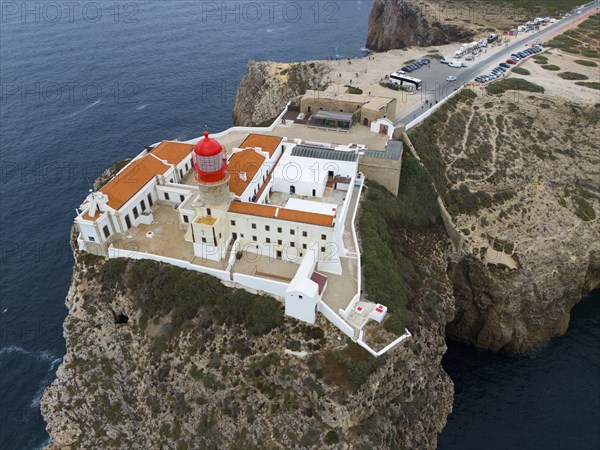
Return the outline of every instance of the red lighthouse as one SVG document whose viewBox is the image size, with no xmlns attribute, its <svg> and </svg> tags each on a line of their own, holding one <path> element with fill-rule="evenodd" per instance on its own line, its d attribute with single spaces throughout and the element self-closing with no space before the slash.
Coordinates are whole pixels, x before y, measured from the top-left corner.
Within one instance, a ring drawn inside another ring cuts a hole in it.
<svg viewBox="0 0 600 450">
<path fill-rule="evenodd" d="M 226 153 L 225 149 L 217 140 L 210 138 L 208 131 L 204 131 L 204 138 L 199 140 L 194 150 L 193 162 L 196 180 L 199 184 L 216 184 L 226 182 L 227 173 Z"/>
</svg>

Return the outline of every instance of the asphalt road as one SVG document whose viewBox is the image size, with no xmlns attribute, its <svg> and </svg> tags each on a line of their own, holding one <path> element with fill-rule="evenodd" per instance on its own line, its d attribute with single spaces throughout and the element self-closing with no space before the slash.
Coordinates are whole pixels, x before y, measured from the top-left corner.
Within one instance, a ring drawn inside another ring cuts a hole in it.
<svg viewBox="0 0 600 450">
<path fill-rule="evenodd" d="M 501 62 L 507 60 L 511 54 L 525 49 L 532 44 L 545 42 L 552 35 L 562 28 L 566 28 L 574 22 L 590 15 L 598 9 L 600 3 L 596 2 L 582 9 L 582 15 L 575 14 L 567 18 L 546 26 L 524 38 L 509 45 L 498 52 L 491 54 L 482 53 L 475 61 L 467 62 L 467 67 L 461 69 L 453 68 L 432 59 L 428 66 L 422 67 L 408 75 L 423 80 L 423 88 L 416 94 L 421 96 L 422 103 L 418 106 L 409 110 L 406 114 L 395 121 L 395 125 L 402 123 L 407 124 L 425 112 L 428 105 L 423 103 L 428 100 L 430 105 L 446 97 L 459 87 L 473 80 L 476 76 L 487 73 Z M 457 81 L 449 82 L 445 81 L 449 74 L 457 77 Z"/>
</svg>

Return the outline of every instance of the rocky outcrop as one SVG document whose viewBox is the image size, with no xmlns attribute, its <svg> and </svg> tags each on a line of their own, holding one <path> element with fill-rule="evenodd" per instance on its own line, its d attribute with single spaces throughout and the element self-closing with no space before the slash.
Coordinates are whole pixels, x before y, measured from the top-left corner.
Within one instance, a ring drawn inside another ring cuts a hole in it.
<svg viewBox="0 0 600 450">
<path fill-rule="evenodd" d="M 281 112 L 289 100 L 305 93 L 307 89 L 318 89 L 323 87 L 323 81 L 329 70 L 322 62 L 282 63 L 249 61 L 246 75 L 242 79 L 238 88 L 232 115 L 234 124 L 238 126 L 246 126 L 269 125 Z"/>
<path fill-rule="evenodd" d="M 412 46 L 425 46 L 442 45 L 458 41 L 469 40 L 474 36 L 475 31 L 457 23 L 450 23 L 441 5 L 431 2 L 419 2 L 412 0 L 376 0 L 370 13 L 366 46 L 373 51 L 381 52 L 393 49 L 399 49 Z"/>
<path fill-rule="evenodd" d="M 453 386 L 439 363 L 445 351 L 444 328 L 453 315 L 451 286 L 444 276 L 444 236 L 416 236 L 415 248 L 428 248 L 422 259 L 429 261 L 426 271 L 436 276 L 440 283 L 424 283 L 414 299 L 414 310 L 418 318 L 413 337 L 377 361 L 355 345 L 347 345 L 345 336 L 321 317 L 317 328 L 289 319 L 266 333 L 255 333 L 244 325 L 215 318 L 211 309 L 202 306 L 192 320 L 176 325 L 180 309 L 164 310 L 152 317 L 147 311 L 154 303 L 141 297 L 140 277 L 149 270 L 158 270 L 160 281 L 153 289 L 162 289 L 172 276 L 183 277 L 185 284 L 210 283 L 197 293 L 201 305 L 215 288 L 205 276 L 152 262 L 113 260 L 106 262 L 86 254 L 78 254 L 73 280 L 66 302 L 69 312 L 63 327 L 68 351 L 54 381 L 45 391 L 41 405 L 51 439 L 50 448 L 308 448 L 435 448 L 437 436 L 445 424 L 453 399 Z M 231 290 L 221 286 L 225 296 L 233 295 Z"/>
<path fill-rule="evenodd" d="M 600 159 L 595 144 L 600 138 L 600 107 L 574 103 L 575 97 L 567 99 L 512 90 L 498 95 L 490 95 L 493 89 L 474 92 L 467 89 L 433 115 L 420 127 L 409 132 L 413 145 L 433 174 L 447 210 L 451 213 L 450 231 L 461 236 L 454 240 L 456 248 L 449 256 L 448 274 L 454 286 L 456 316 L 447 328 L 450 336 L 493 351 L 525 352 L 565 333 L 569 324 L 571 308 L 585 295 L 599 285 L 600 261 L 600 242 L 598 230 L 600 211 L 600 192 L 597 182 Z M 497 84 L 510 86 L 511 80 Z"/>
</svg>

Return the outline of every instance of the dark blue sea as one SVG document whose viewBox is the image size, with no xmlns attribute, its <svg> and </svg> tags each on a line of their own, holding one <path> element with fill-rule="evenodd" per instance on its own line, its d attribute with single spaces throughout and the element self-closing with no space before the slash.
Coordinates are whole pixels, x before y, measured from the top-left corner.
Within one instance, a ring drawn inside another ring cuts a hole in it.
<svg viewBox="0 0 600 450">
<path fill-rule="evenodd" d="M 368 17 L 373 1 L 305 1 L 280 2 L 144 1 L 122 2 L 0 2 L 0 449 L 39 448 L 49 439 L 38 406 L 44 387 L 51 382 L 66 350 L 61 327 L 67 312 L 64 303 L 70 281 L 73 260 L 67 242 L 75 211 L 96 177 L 109 165 L 138 153 L 145 146 L 163 139 L 186 139 L 200 135 L 205 127 L 216 132 L 231 126 L 231 114 L 237 86 L 250 59 L 292 61 L 296 60 L 357 57 L 364 54 Z M 509 435 L 521 435 L 518 448 L 549 448 L 538 444 L 549 436 L 559 435 L 552 442 L 564 448 L 589 448 L 598 447 L 598 299 L 579 305 L 586 313 L 576 314 L 569 334 L 532 356 L 514 359 L 476 352 L 466 347 L 451 345 L 444 365 L 458 384 L 455 411 L 440 441 L 443 448 L 507 448 Z M 506 404 L 518 406 L 524 419 L 516 423 Z M 540 413 L 540 421 L 527 428 L 525 421 Z M 578 438 L 568 439 L 572 430 Z"/>
</svg>

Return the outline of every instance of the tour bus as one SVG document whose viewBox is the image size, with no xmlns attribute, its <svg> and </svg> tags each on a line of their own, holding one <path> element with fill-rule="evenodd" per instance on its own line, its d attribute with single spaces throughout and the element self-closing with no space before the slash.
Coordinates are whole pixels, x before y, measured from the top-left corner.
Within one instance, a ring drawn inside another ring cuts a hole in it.
<svg viewBox="0 0 600 450">
<path fill-rule="evenodd" d="M 398 72 L 394 72 L 389 76 L 390 84 L 398 86 L 406 86 L 415 90 L 419 90 L 422 86 L 422 82 L 420 79 L 414 78 Z"/>
</svg>

